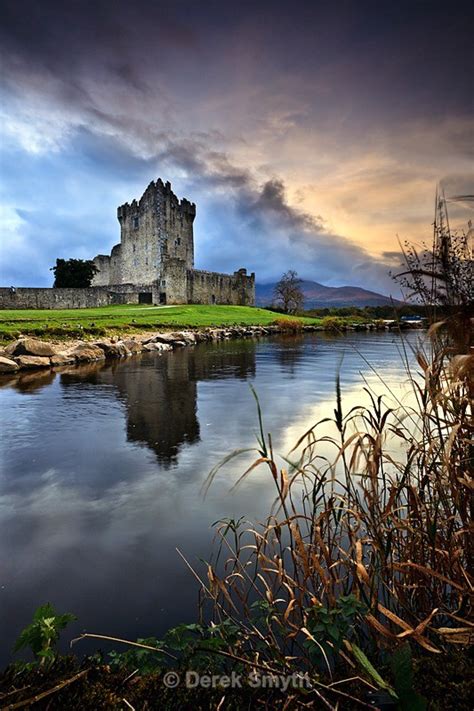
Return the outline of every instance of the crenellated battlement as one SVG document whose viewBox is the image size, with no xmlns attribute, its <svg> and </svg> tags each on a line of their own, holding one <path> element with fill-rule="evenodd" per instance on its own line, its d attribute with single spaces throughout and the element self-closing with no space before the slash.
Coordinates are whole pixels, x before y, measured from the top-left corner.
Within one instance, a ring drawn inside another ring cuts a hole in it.
<svg viewBox="0 0 474 711">
<path fill-rule="evenodd" d="M 118 207 L 117 212 L 117 216 L 119 221 L 142 214 L 147 211 L 154 208 L 158 209 L 159 203 L 167 203 L 171 209 L 177 210 L 184 216 L 194 219 L 196 212 L 196 205 L 185 198 L 179 199 L 172 190 L 171 184 L 168 180 L 165 184 L 159 177 L 156 182 L 152 181 L 150 183 L 139 200 L 135 199 Z"/>
</svg>

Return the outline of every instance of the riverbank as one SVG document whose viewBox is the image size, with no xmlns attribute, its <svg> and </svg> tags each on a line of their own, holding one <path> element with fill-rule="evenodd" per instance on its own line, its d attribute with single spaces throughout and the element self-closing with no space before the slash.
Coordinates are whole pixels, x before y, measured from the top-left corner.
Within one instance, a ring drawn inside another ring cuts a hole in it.
<svg viewBox="0 0 474 711">
<path fill-rule="evenodd" d="M 215 342 L 232 339 L 251 338 L 258 338 L 280 334 L 319 332 L 327 330 L 334 331 L 333 327 L 326 329 L 323 325 L 307 324 L 300 320 L 280 319 L 267 326 L 236 326 L 228 328 L 210 328 L 174 331 L 147 332 L 130 336 L 89 340 L 48 341 L 24 335 L 0 349 L 0 374 L 13 374 L 19 371 L 45 369 L 119 358 L 126 358 L 145 352 L 165 352 L 205 342 Z M 375 330 L 379 327 L 375 324 L 353 325 L 343 324 L 340 330 Z"/>
<path fill-rule="evenodd" d="M 239 711 L 260 705 L 264 708 L 292 710 L 304 708 L 325 708 L 352 711 L 363 708 L 382 708 L 388 711 L 404 711 L 430 709 L 440 711 L 446 709 L 469 710 L 473 689 L 470 654 L 464 650 L 455 650 L 433 657 L 419 653 L 408 671 L 417 690 L 401 703 L 386 691 L 375 691 L 363 670 L 356 670 L 361 674 L 345 680 L 340 669 L 335 680 L 322 683 L 319 675 L 289 674 L 284 678 L 269 673 L 256 662 L 254 668 L 238 658 L 231 660 L 219 655 L 219 645 L 215 645 L 217 653 L 208 652 L 207 656 L 195 654 L 192 670 L 183 662 L 167 666 L 154 660 L 153 653 L 140 650 L 142 657 L 132 656 L 118 653 L 119 663 L 112 663 L 99 652 L 94 656 L 81 660 L 71 656 L 58 656 L 47 666 L 13 664 L 0 674 L 0 700 L 3 709 L 35 708 L 51 711 L 73 710 L 82 711 L 144 709 L 171 711 L 182 709 Z M 393 675 L 388 665 L 383 671 L 390 680 Z M 320 701 L 323 692 L 326 703 Z"/>
</svg>

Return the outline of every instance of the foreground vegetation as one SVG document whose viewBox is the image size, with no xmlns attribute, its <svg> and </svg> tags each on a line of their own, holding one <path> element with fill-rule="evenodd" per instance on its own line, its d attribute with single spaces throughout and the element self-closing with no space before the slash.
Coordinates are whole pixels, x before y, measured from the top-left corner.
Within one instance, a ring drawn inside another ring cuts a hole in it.
<svg viewBox="0 0 474 711">
<path fill-rule="evenodd" d="M 134 332 L 174 327 L 179 328 L 196 328 L 230 326 L 270 325 L 275 319 L 290 318 L 266 309 L 241 306 L 191 305 L 160 307 L 141 305 L 119 305 L 98 308 L 58 310 L 29 309 L 21 310 L 0 310 L 0 338 L 5 340 L 17 338 L 21 335 L 33 335 L 41 337 L 82 337 L 87 334 L 94 336 L 117 332 Z M 310 324 L 320 323 L 320 319 L 310 318 L 302 318 L 300 322 Z"/>
<path fill-rule="evenodd" d="M 291 670 L 282 665 L 282 660 L 274 659 L 270 665 L 265 654 L 249 656 L 245 648 L 246 630 L 260 631 L 263 642 L 268 621 L 268 606 L 262 607 L 257 599 L 243 628 L 226 617 L 221 623 L 181 625 L 168 631 L 162 641 L 155 638 L 140 639 L 135 642 L 86 634 L 71 642 L 76 643 L 89 636 L 119 644 L 119 648 L 107 654 L 99 652 L 80 660 L 76 657 L 59 655 L 54 648 L 60 633 L 75 616 L 68 614 L 57 615 L 50 604 L 38 608 L 31 624 L 21 633 L 15 648 L 30 647 L 34 654 L 34 662 L 15 662 L 0 675 L 0 701 L 3 711 L 31 707 L 51 710 L 142 709 L 228 709 L 238 711 L 249 708 L 288 709 L 315 708 L 344 709 L 371 708 L 389 710 L 421 711 L 427 708 L 438 710 L 470 711 L 474 688 L 474 680 L 471 673 L 472 659 L 466 651 L 454 649 L 437 655 L 413 654 L 409 642 L 405 641 L 385 652 L 376 670 L 360 647 L 346 640 L 346 649 L 339 652 L 341 658 L 332 670 L 321 668 L 321 656 L 313 658 L 309 671 L 301 668 L 293 656 Z M 317 636 L 322 650 L 326 645 L 333 652 L 335 636 L 330 629 L 348 631 L 361 607 L 354 596 L 339 597 L 337 606 L 325 616 L 320 611 L 321 629 Z"/>
</svg>

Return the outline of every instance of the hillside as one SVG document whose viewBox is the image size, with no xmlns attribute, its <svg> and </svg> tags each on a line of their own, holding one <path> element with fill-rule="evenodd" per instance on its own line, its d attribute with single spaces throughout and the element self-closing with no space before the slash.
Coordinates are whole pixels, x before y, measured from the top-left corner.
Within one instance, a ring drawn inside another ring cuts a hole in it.
<svg viewBox="0 0 474 711">
<path fill-rule="evenodd" d="M 333 308 L 351 306 L 361 307 L 368 306 L 383 306 L 401 302 L 376 292 L 353 286 L 331 287 L 313 281 L 303 280 L 301 286 L 305 299 L 304 307 L 307 309 L 312 308 Z M 275 287 L 275 283 L 263 284 L 256 283 L 256 305 L 261 306 L 270 305 L 273 300 L 273 292 Z"/>
</svg>

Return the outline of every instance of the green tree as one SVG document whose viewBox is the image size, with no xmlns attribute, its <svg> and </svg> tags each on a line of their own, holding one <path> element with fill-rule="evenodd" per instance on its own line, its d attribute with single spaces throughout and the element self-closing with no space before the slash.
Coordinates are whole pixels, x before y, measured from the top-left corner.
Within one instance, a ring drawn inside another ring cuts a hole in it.
<svg viewBox="0 0 474 711">
<path fill-rule="evenodd" d="M 99 271 L 92 260 L 72 259 L 65 260 L 57 258 L 55 266 L 51 268 L 55 276 L 53 288 L 82 288 L 89 287 L 95 274 Z"/>
</svg>

